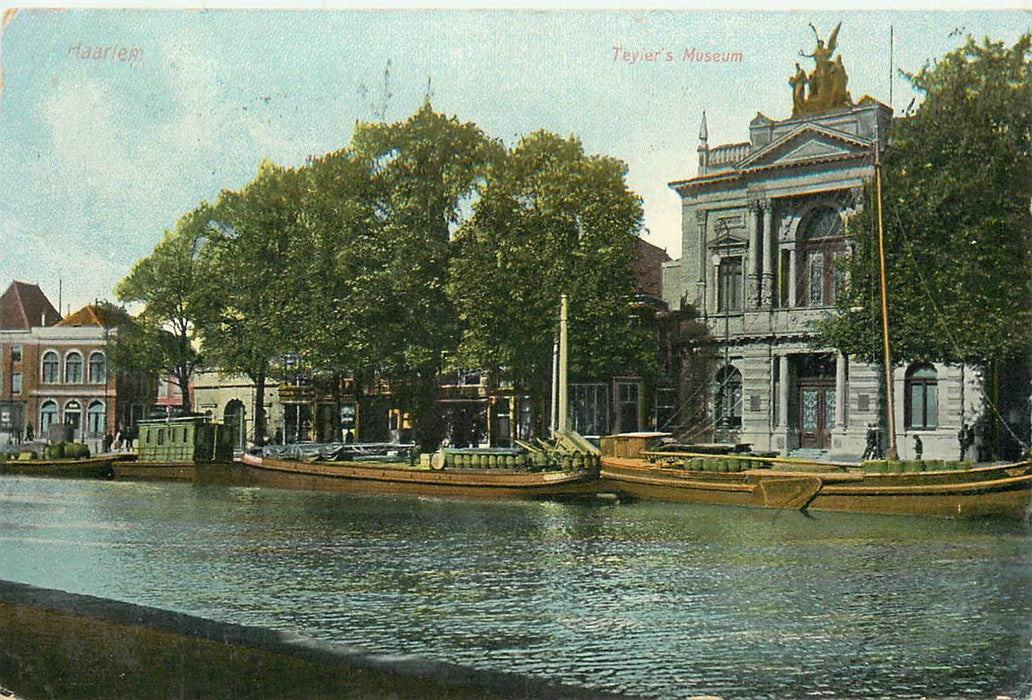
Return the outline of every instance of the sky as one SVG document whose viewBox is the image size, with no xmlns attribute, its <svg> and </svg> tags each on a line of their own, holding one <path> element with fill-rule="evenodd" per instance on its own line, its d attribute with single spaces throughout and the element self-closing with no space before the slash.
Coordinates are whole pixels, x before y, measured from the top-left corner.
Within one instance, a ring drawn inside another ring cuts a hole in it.
<svg viewBox="0 0 1032 700">
<path fill-rule="evenodd" d="M 676 258 L 680 245 L 680 205 L 667 183 L 695 175 L 700 118 L 706 111 L 710 146 L 748 140 L 748 124 L 758 111 L 778 121 L 791 115 L 789 77 L 815 45 L 811 22 L 825 39 L 840 20 L 838 43 L 855 101 L 867 94 L 889 105 L 902 112 L 916 96 L 902 76 L 890 77 L 890 27 L 894 68 L 911 72 L 963 43 L 966 34 L 1012 42 L 1032 26 L 1032 14 L 1016 10 L 981 12 L 961 8 L 927 11 L 708 10 L 673 7 L 657 10 L 556 9 L 547 5 L 501 11 L 455 7 L 447 9 L 363 10 L 351 4 L 328 10 L 240 9 L 230 6 L 204 10 L 104 8 L 28 9 L 5 13 L 0 52 L 0 288 L 16 279 L 39 284 L 63 314 L 99 299 L 114 300 L 114 287 L 187 211 L 253 179 L 263 158 L 289 167 L 348 145 L 356 121 L 405 120 L 429 96 L 436 110 L 472 123 L 511 146 L 539 128 L 580 138 L 588 152 L 618 157 L 628 165 L 627 184 L 644 200 L 644 237 Z M 734 62 L 683 60 L 693 50 L 742 55 Z"/>
</svg>

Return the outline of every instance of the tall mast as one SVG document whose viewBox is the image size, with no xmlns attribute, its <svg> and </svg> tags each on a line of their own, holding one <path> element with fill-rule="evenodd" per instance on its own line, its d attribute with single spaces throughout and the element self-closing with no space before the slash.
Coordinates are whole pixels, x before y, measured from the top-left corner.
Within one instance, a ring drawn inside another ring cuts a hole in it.
<svg viewBox="0 0 1032 700">
<path fill-rule="evenodd" d="M 886 393 L 887 415 L 888 447 L 885 455 L 887 459 L 894 460 L 898 459 L 896 439 L 892 370 L 889 341 L 887 297 L 881 191 L 879 144 L 876 137 L 874 158 L 876 185 L 876 194 L 878 229 L 878 242 L 880 273 L 881 307 L 883 343 L 883 355 Z"/>
<path fill-rule="evenodd" d="M 558 397 L 557 430 L 562 431 L 567 429 L 568 379 L 567 371 L 568 367 L 568 296 L 564 293 L 561 297 L 558 375 Z"/>
</svg>

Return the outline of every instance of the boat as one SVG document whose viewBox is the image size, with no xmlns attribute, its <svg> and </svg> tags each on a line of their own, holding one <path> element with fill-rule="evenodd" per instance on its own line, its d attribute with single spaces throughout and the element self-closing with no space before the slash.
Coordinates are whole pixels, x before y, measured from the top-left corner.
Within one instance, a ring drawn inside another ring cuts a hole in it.
<svg viewBox="0 0 1032 700">
<path fill-rule="evenodd" d="M 1032 513 L 1032 462 L 978 466 L 967 462 L 875 460 L 857 465 L 813 462 L 744 454 L 715 455 L 701 452 L 641 449 L 648 438 L 637 434 L 608 436 L 602 440 L 601 487 L 626 497 L 706 504 L 717 504 L 808 511 L 830 511 L 953 517 L 994 517 L 1010 519 L 1028 519 Z"/>
<path fill-rule="evenodd" d="M 228 433 L 223 426 L 202 415 L 184 416 L 141 420 L 138 425 L 137 454 L 116 455 L 112 463 L 112 472 L 115 479 L 138 479 L 204 481 L 217 480 L 219 475 L 233 469 L 233 453 Z"/>
<path fill-rule="evenodd" d="M 67 478 L 111 478 L 113 474 L 113 458 L 102 456 L 98 457 L 75 459 L 9 459 L 0 461 L 0 474 L 9 475 L 22 475 Z"/>
<path fill-rule="evenodd" d="M 404 450 L 394 450 L 395 455 L 373 455 L 368 447 L 356 454 L 360 445 L 343 452 L 331 449 L 322 452 L 335 452 L 338 461 L 314 457 L 287 459 L 261 454 L 244 453 L 239 461 L 251 470 L 254 485 L 262 486 L 342 491 L 350 492 L 494 499 L 547 499 L 595 495 L 597 490 L 599 469 L 597 456 L 569 450 L 561 455 L 546 456 L 543 450 L 534 452 L 539 456 L 535 460 L 529 451 L 505 450 L 442 450 L 412 464 Z"/>
</svg>

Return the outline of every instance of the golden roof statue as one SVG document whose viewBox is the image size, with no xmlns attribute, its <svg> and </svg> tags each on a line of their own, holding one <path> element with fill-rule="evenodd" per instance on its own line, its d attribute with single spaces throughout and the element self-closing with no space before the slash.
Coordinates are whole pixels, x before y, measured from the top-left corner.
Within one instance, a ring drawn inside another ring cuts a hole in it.
<svg viewBox="0 0 1032 700">
<path fill-rule="evenodd" d="M 837 38 L 841 25 L 841 21 L 830 34 L 827 44 L 821 39 L 812 23 L 808 26 L 813 30 L 816 41 L 816 47 L 810 55 L 800 51 L 800 57 L 815 59 L 815 67 L 809 75 L 796 62 L 796 73 L 788 80 L 793 90 L 793 117 L 802 115 L 819 113 L 842 107 L 847 107 L 853 104 L 852 98 L 847 90 L 848 76 L 842 63 L 841 54 L 833 62 L 832 57 L 837 47 Z"/>
</svg>

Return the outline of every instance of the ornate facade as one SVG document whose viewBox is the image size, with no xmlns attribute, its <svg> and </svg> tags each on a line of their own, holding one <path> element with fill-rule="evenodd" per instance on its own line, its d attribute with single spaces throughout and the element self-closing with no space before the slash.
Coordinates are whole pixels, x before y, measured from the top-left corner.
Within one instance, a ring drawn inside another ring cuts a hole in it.
<svg viewBox="0 0 1032 700">
<path fill-rule="evenodd" d="M 703 115 L 697 176 L 669 184 L 682 198 L 682 247 L 680 265 L 666 269 L 679 298 L 667 297 L 672 306 L 691 306 L 704 322 L 708 386 L 686 388 L 707 397 L 707 426 L 681 428 L 696 440 L 748 443 L 755 449 L 787 453 L 803 449 L 833 457 L 856 459 L 864 453 L 870 428 L 879 427 L 884 447 L 884 388 L 880 369 L 814 344 L 815 322 L 834 313 L 835 295 L 844 281 L 841 260 L 852 253 L 849 220 L 863 205 L 863 185 L 873 174 L 874 148 L 884 148 L 892 113 L 889 107 L 868 97 L 855 104 L 775 121 L 759 113 L 750 124 L 748 142 L 710 147 Z M 924 459 L 957 459 L 960 429 L 974 424 L 983 407 L 980 376 L 969 367 L 923 364 L 896 368 L 893 381 L 899 455 L 915 459 L 919 443 Z"/>
</svg>

